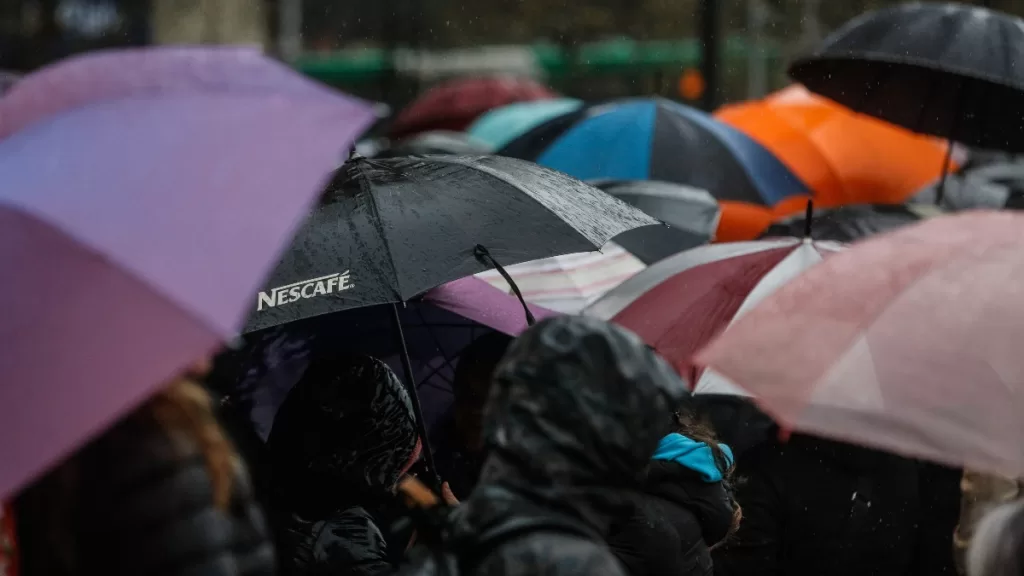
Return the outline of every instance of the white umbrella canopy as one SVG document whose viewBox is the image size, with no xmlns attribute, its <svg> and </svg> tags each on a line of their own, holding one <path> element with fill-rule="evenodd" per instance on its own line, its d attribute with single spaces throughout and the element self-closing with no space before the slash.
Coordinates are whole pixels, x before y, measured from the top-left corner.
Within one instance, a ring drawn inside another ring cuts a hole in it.
<svg viewBox="0 0 1024 576">
<path fill-rule="evenodd" d="M 601 251 L 572 254 L 527 262 L 507 267 L 506 270 L 518 286 L 527 302 L 566 314 L 575 314 L 605 293 L 646 267 L 641 261 L 616 244 L 608 242 Z M 496 270 L 492 270 L 475 275 L 498 289 L 511 293 L 509 285 Z"/>
</svg>

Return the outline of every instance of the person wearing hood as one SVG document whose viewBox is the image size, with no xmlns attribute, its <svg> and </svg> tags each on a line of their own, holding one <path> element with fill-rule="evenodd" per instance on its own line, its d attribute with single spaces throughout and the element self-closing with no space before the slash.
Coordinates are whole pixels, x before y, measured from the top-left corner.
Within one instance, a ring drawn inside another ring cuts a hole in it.
<svg viewBox="0 0 1024 576">
<path fill-rule="evenodd" d="M 626 574 L 605 543 L 613 524 L 629 519 L 633 509 L 632 494 L 639 489 L 647 463 L 662 437 L 672 429 L 667 417 L 686 394 L 684 384 L 671 368 L 630 332 L 597 319 L 565 316 L 543 320 L 526 331 L 513 343 L 497 369 L 484 417 L 485 460 L 477 487 L 452 513 L 445 550 L 457 559 L 458 573 L 480 576 L 565 576 L 569 575 L 622 576 Z M 446 573 L 445 556 L 421 547 L 401 574 L 431 575 Z"/>
<path fill-rule="evenodd" d="M 367 356 L 318 356 L 312 359 L 303 376 L 286 397 L 275 418 L 268 442 L 271 513 L 277 533 L 279 573 L 289 576 L 306 576 L 326 574 L 372 575 L 390 573 L 408 543 L 387 541 L 388 516 L 396 483 L 417 458 L 420 447 L 411 400 L 404 386 L 384 362 Z"/>
<path fill-rule="evenodd" d="M 717 442 L 713 434 L 686 410 L 677 414 L 678 430 L 662 438 L 649 466 L 643 494 L 639 497 L 636 510 L 629 521 L 616 526 L 607 542 L 631 576 L 713 576 L 710 550 L 738 527 L 741 513 L 731 497 L 727 483 L 733 471 L 733 454 L 728 446 Z"/>
<path fill-rule="evenodd" d="M 738 459 L 736 498 L 744 512 L 738 532 L 712 553 L 715 576 L 868 576 L 932 576 L 953 575 L 952 536 L 959 509 L 959 472 L 855 445 L 794 433 L 787 441 L 771 440 L 751 449 Z"/>
</svg>

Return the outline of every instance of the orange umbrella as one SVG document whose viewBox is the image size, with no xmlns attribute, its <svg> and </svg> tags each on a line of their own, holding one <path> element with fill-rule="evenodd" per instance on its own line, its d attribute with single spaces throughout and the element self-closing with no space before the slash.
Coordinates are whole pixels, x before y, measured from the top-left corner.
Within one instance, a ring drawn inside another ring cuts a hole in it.
<svg viewBox="0 0 1024 576">
<path fill-rule="evenodd" d="M 741 130 L 771 151 L 814 191 L 816 204 L 826 207 L 850 204 L 880 204 L 903 203 L 916 191 L 940 177 L 947 146 L 946 141 L 918 135 L 879 120 L 853 112 L 827 99 L 814 95 L 801 86 L 793 85 L 762 100 L 726 106 L 714 114 L 717 118 Z"/>
</svg>

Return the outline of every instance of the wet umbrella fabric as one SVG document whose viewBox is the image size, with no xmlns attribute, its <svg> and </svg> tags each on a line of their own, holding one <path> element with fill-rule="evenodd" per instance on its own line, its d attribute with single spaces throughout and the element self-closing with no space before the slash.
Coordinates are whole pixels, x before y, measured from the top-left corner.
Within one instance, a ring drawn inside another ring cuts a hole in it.
<svg viewBox="0 0 1024 576">
<path fill-rule="evenodd" d="M 943 211 L 933 206 L 923 205 L 850 205 L 827 210 L 815 211 L 812 216 L 809 229 L 811 239 L 849 242 L 916 223 L 925 218 L 941 215 Z M 764 233 L 765 238 L 782 236 L 803 237 L 808 229 L 806 214 L 788 218 L 774 224 Z"/>
<path fill-rule="evenodd" d="M 0 247 L 1 293 L 5 301 L 17 303 L 0 322 L 0 368 L 8 385 L 0 387 L 0 499 L 136 405 L 183 368 L 202 357 L 239 329 L 255 290 L 357 133 L 372 120 L 370 106 L 317 85 L 253 50 L 230 48 L 157 48 L 105 52 L 68 59 L 23 78 L 0 101 Z"/>
<path fill-rule="evenodd" d="M 446 154 L 459 155 L 487 154 L 492 151 L 491 147 L 484 142 L 464 133 L 445 131 L 432 131 L 419 134 L 396 142 L 373 155 L 376 158 L 389 158 L 403 156 Z"/>
<path fill-rule="evenodd" d="M 720 219 L 720 208 L 718 202 L 706 191 L 686 186 L 664 182 L 639 180 L 635 181 L 598 180 L 590 182 L 595 186 L 664 222 L 666 226 L 640 228 L 622 233 L 614 239 L 615 243 L 630 252 L 645 264 L 650 264 L 688 249 L 708 243 L 713 239 Z"/>
<path fill-rule="evenodd" d="M 538 126 L 557 117 L 577 111 L 583 107 L 583 102 L 575 99 L 561 98 L 557 99 L 515 103 L 492 110 L 479 118 L 466 130 L 468 134 L 487 143 L 495 149 L 499 149 L 518 137 Z"/>
<path fill-rule="evenodd" d="M 1019 345 L 1024 335 L 1024 257 L 1024 216 L 1013 212 L 977 211 L 937 218 L 859 243 L 804 273 L 755 307 L 695 358 L 753 394 L 768 413 L 794 429 L 884 449 L 900 454 L 1017 477 L 1024 475 L 1022 384 L 1024 364 Z"/>
<path fill-rule="evenodd" d="M 572 178 L 521 160 L 491 156 L 435 156 L 422 158 L 358 159 L 345 163 L 255 302 L 246 332 L 332 312 L 364 306 L 405 301 L 443 283 L 492 268 L 493 264 L 478 257 L 477 246 L 483 246 L 499 264 L 507 265 L 561 254 L 595 250 L 620 232 L 659 222 L 609 195 Z"/>
<path fill-rule="evenodd" d="M 929 134 L 980 147 L 1012 151 L 1024 151 L 1024 69 L 1018 64 L 1024 60 L 1024 20 L 981 7 L 952 3 L 910 3 L 890 6 L 855 18 L 826 39 L 818 50 L 790 66 L 789 75 L 813 91 L 852 109 L 920 133 Z"/>
<path fill-rule="evenodd" d="M 551 99 L 559 97 L 551 89 L 530 78 L 511 76 L 462 78 L 448 81 L 432 87 L 399 113 L 387 131 L 390 138 L 401 138 L 421 132 L 435 130 L 446 130 L 463 131 L 481 115 L 495 108 L 517 102 Z"/>
<path fill-rule="evenodd" d="M 807 187 L 769 151 L 741 132 L 695 109 L 663 99 L 636 99 L 622 101 L 588 109 L 579 120 L 541 150 L 535 150 L 524 158 L 583 179 L 658 180 L 686 185 L 706 190 L 718 199 L 772 206 L 787 197 L 809 194 Z"/>
<path fill-rule="evenodd" d="M 841 244 L 798 239 L 775 239 L 704 246 L 690 250 L 652 265 L 607 293 L 584 310 L 581 314 L 612 321 L 634 331 L 693 383 L 695 393 L 743 395 L 747 393 L 708 370 L 698 370 L 691 361 L 694 354 L 759 302 L 801 273 L 841 249 Z"/>
</svg>

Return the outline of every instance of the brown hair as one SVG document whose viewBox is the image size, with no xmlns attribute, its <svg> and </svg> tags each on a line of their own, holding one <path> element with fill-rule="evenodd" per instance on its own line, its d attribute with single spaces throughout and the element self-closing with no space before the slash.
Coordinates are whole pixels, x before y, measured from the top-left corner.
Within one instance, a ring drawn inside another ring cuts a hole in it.
<svg viewBox="0 0 1024 576">
<path fill-rule="evenodd" d="M 678 433 L 698 442 L 706 444 L 711 450 L 716 464 L 723 476 L 722 481 L 730 495 L 730 501 L 734 510 L 729 532 L 719 541 L 710 545 L 708 549 L 713 550 L 728 542 L 739 528 L 742 518 L 742 509 L 738 502 L 732 497 L 732 489 L 734 482 L 735 462 L 729 458 L 723 450 L 711 426 L 685 411 L 678 411 L 674 415 Z"/>
<path fill-rule="evenodd" d="M 711 449 L 716 465 L 722 474 L 724 484 L 730 485 L 735 468 L 735 464 L 722 449 L 716 435 L 710 425 L 698 419 L 687 412 L 679 411 L 674 414 L 676 428 L 676 432 L 693 440 L 705 444 Z"/>
<path fill-rule="evenodd" d="M 193 443 L 204 459 L 212 487 L 214 504 L 223 511 L 228 508 L 235 474 L 240 464 L 236 452 L 217 421 L 209 393 L 187 376 L 177 380 L 155 396 L 143 407 L 169 436 L 176 441 Z"/>
<path fill-rule="evenodd" d="M 80 553 L 77 512 L 82 474 L 89 456 L 87 446 L 66 460 L 21 492 L 14 503 L 22 564 L 26 573 L 37 573 L 58 576 L 75 576 L 83 572 L 78 562 Z M 158 427 L 185 455 L 200 453 L 208 471 L 215 505 L 222 510 L 228 509 L 235 474 L 240 463 L 233 448 L 217 422 L 209 395 L 191 377 L 180 377 L 125 418 Z"/>
</svg>

